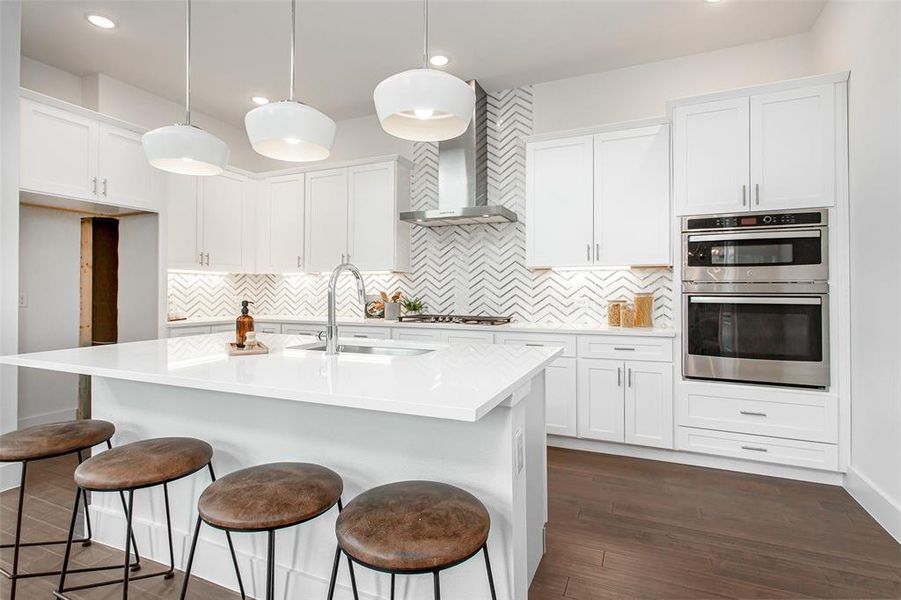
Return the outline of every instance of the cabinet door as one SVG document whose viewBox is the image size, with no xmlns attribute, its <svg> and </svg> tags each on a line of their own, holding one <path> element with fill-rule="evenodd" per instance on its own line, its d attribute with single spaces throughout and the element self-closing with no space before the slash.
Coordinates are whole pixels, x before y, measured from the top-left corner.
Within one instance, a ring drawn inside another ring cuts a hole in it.
<svg viewBox="0 0 901 600">
<path fill-rule="evenodd" d="M 244 223 L 243 205 L 245 181 L 242 177 L 229 173 L 224 173 L 220 175 L 201 178 L 201 202 L 202 250 L 206 255 L 207 268 L 216 271 L 239 272 L 243 271 L 243 241 L 248 224 Z"/>
<path fill-rule="evenodd" d="M 673 180 L 674 202 L 677 215 L 710 214 L 748 210 L 749 190 L 749 99 L 742 97 L 693 105 L 676 107 L 673 112 Z"/>
<path fill-rule="evenodd" d="M 576 359 L 572 358 L 558 358 L 545 369 L 546 419 L 546 433 L 576 437 L 578 435 L 577 410 L 578 393 Z"/>
<path fill-rule="evenodd" d="M 399 217 L 395 204 L 395 196 L 396 166 L 394 162 L 348 168 L 349 217 L 349 229 L 348 252 L 351 256 L 351 260 L 361 271 L 387 271 L 395 269 L 395 234 Z"/>
<path fill-rule="evenodd" d="M 97 150 L 98 124 L 91 119 L 27 100 L 21 100 L 20 187 L 27 190 L 66 197 L 93 200 L 97 199 Z"/>
<path fill-rule="evenodd" d="M 834 85 L 825 85 L 752 96 L 750 100 L 751 130 L 750 160 L 753 209 L 767 210 L 833 206 L 835 201 L 835 124 Z"/>
<path fill-rule="evenodd" d="M 527 150 L 526 188 L 527 216 L 526 227 L 527 265 L 531 267 L 551 267 L 586 266 L 592 264 L 593 220 L 593 136 L 582 136 L 529 144 Z"/>
<path fill-rule="evenodd" d="M 626 376 L 625 403 L 625 439 L 627 443 L 666 448 L 673 448 L 673 369 L 671 364 L 662 363 L 629 361 L 625 363 Z"/>
<path fill-rule="evenodd" d="M 624 442 L 624 362 L 615 361 L 588 359 L 578 359 L 578 366 L 578 403 L 579 437 L 618 442 Z"/>
<path fill-rule="evenodd" d="M 166 174 L 166 181 L 168 208 L 167 212 L 168 262 L 169 269 L 184 269 L 195 270 L 203 267 L 199 237 L 200 232 L 199 213 L 198 177 L 175 174 Z"/>
<path fill-rule="evenodd" d="M 155 196 L 155 178 L 158 171 L 150 165 L 144 153 L 140 134 L 108 125 L 102 123 L 99 130 L 98 170 L 99 182 L 98 187 L 99 193 L 98 198 L 105 203 L 121 206 L 157 210 L 157 206 Z"/>
<path fill-rule="evenodd" d="M 346 255 L 348 246 L 348 177 L 347 168 L 307 173 L 305 188 L 306 217 L 305 230 L 305 270 L 309 272 L 329 272 L 341 262 L 342 255 Z"/>
<path fill-rule="evenodd" d="M 667 124 L 595 135 L 594 145 L 594 199 L 595 265 L 655 265 L 670 264 L 669 129 Z"/>
<path fill-rule="evenodd" d="M 262 198 L 259 206 L 258 219 L 258 234 L 260 242 L 258 249 L 258 270 L 273 273 L 299 272 L 303 270 L 304 234 L 304 176 L 300 174 L 269 178 L 262 186 Z"/>
</svg>

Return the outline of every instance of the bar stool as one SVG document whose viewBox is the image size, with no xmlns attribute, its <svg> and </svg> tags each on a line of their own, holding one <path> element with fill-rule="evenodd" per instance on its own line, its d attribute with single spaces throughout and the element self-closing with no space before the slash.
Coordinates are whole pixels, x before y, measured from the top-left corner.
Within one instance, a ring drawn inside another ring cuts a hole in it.
<svg viewBox="0 0 901 600">
<path fill-rule="evenodd" d="M 67 540 L 58 540 L 21 543 L 27 468 L 29 463 L 70 454 L 77 454 L 79 465 L 84 460 L 84 451 L 105 442 L 111 448 L 110 440 L 115 432 L 115 426 L 107 421 L 97 420 L 79 420 L 39 425 L 0 435 L 0 463 L 22 462 L 14 543 L 0 545 L 3 549 L 14 548 L 11 572 L 1 569 L 2 574 L 11 580 L 11 600 L 15 599 L 18 579 L 57 575 L 61 571 L 18 573 L 20 549 L 26 547 L 66 544 Z M 92 536 L 90 519 L 86 512 L 86 537 L 72 541 L 90 546 Z M 83 572 L 105 570 L 121 567 L 117 565 L 77 569 L 72 572 Z M 139 557 L 135 551 L 136 561 L 132 568 L 139 568 Z M 83 496 L 87 506 L 87 495 L 82 489 L 77 492 Z M 123 509 L 126 503 L 122 495 Z"/>
<path fill-rule="evenodd" d="M 275 531 L 314 519 L 337 505 L 340 512 L 343 482 L 340 476 L 330 469 L 315 464 L 283 462 L 260 465 L 235 471 L 214 482 L 202 493 L 198 502 L 198 515 L 180 598 L 184 600 L 186 593 L 200 529 L 202 522 L 227 532 L 268 532 L 266 595 L 267 600 L 274 600 L 275 576 Z M 352 579 L 353 575 L 352 565 L 348 559 Z"/>
<path fill-rule="evenodd" d="M 182 437 L 171 437 L 143 440 L 110 449 L 83 462 L 75 471 L 75 482 L 78 486 L 58 588 L 54 593 L 56 598 L 67 599 L 66 593 L 86 589 L 122 583 L 122 599 L 128 598 L 128 587 L 130 581 L 160 576 L 170 580 L 174 575 L 175 567 L 168 490 L 168 483 L 190 475 L 204 468 L 208 468 L 211 479 L 215 482 L 215 475 L 211 462 L 213 451 L 209 444 L 197 439 Z M 70 554 L 80 499 L 85 491 L 98 492 L 118 492 L 123 496 L 127 491 L 125 559 L 122 579 L 110 580 L 65 588 L 66 574 L 78 571 L 68 569 Z M 130 571 L 134 570 L 129 563 L 129 539 L 137 552 L 132 528 L 134 491 L 159 485 L 163 487 L 170 559 L 170 566 L 167 570 L 130 577 Z M 228 541 L 237 573 L 237 562 L 230 535 Z M 238 573 L 239 586 L 243 587 Z"/>
<path fill-rule="evenodd" d="M 443 483 L 427 481 L 404 481 L 376 487 L 356 496 L 339 515 L 336 525 L 338 545 L 328 597 L 333 597 L 338 565 L 338 554 L 343 551 L 352 561 L 369 568 L 391 574 L 391 599 L 394 599 L 396 575 L 433 573 L 434 600 L 440 600 L 440 585 L 439 572 L 459 564 L 481 552 L 484 556 L 491 598 L 497 600 L 487 547 L 490 519 L 487 509 L 477 498 L 465 490 Z"/>
</svg>

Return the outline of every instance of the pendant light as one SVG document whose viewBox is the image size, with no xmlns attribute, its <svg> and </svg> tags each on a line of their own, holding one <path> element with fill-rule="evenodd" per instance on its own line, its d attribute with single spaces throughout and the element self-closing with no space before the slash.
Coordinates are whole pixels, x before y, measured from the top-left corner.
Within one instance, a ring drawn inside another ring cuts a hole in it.
<svg viewBox="0 0 901 600">
<path fill-rule="evenodd" d="M 471 86 L 452 74 L 429 68 L 428 41 L 428 0 L 423 0 L 424 42 L 422 68 L 409 70 L 391 76 L 384 80 L 375 88 L 373 96 L 377 115 L 383 129 L 393 136 L 412 141 L 439 141 L 454 138 L 465 132 L 473 116 L 475 104 L 475 93 Z"/>
<path fill-rule="evenodd" d="M 149 131 L 142 136 L 142 144 L 147 158 L 151 165 L 162 170 L 181 174 L 206 176 L 217 175 L 223 171 L 228 162 L 229 148 L 224 142 L 215 136 L 191 124 L 190 88 L 191 44 L 191 0 L 187 0 L 186 39 L 185 123 L 166 126 Z"/>
<path fill-rule="evenodd" d="M 296 0 L 291 1 L 290 87 L 288 100 L 269 103 L 249 111 L 245 117 L 245 125 L 248 137 L 254 150 L 264 156 L 285 161 L 302 162 L 322 160 L 329 157 L 336 131 L 336 123 L 325 114 L 312 107 L 294 100 L 295 86 Z"/>
</svg>

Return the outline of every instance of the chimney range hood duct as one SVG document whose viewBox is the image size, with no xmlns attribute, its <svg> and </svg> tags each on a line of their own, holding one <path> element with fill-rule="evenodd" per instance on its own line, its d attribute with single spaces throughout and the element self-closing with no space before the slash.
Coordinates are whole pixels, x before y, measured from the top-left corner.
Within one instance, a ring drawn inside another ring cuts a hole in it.
<svg viewBox="0 0 901 600">
<path fill-rule="evenodd" d="M 488 204 L 487 192 L 488 168 L 488 110 L 487 95 L 478 83 L 474 80 L 468 83 L 474 89 L 476 96 L 474 116 L 465 132 L 457 138 L 439 142 L 439 180 L 438 184 L 439 208 L 434 210 L 401 212 L 400 219 L 415 225 L 430 227 L 441 226 L 517 222 L 517 214 L 503 206 Z"/>
</svg>

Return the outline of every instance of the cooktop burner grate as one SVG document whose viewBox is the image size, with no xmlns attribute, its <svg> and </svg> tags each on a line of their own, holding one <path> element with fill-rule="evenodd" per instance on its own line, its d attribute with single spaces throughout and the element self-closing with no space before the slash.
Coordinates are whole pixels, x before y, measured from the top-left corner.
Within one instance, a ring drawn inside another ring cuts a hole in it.
<svg viewBox="0 0 901 600">
<path fill-rule="evenodd" d="M 481 325 L 502 325 L 510 323 L 512 319 L 511 317 L 491 316 L 453 315 L 425 314 L 419 315 L 405 315 L 398 318 L 398 322 L 419 323 L 445 323 L 458 324 Z"/>
</svg>

